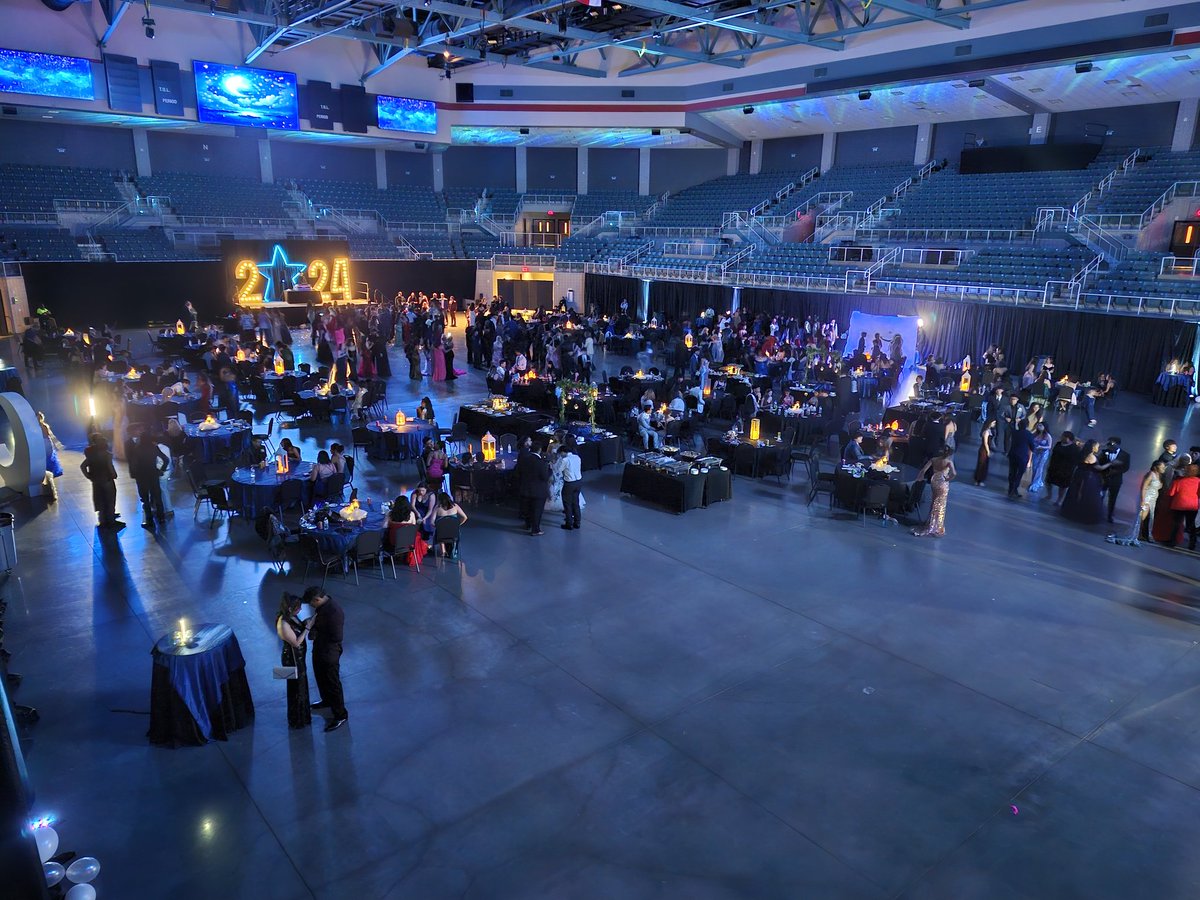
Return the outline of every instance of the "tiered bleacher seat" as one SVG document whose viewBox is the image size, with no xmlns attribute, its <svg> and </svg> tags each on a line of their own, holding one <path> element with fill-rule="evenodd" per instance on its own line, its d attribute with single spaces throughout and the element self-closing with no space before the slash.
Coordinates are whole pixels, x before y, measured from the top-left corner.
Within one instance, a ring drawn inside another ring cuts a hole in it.
<svg viewBox="0 0 1200 900">
<path fill-rule="evenodd" d="M 138 229 L 99 229 L 94 236 L 107 252 L 113 253 L 120 262 L 134 261 L 175 260 L 189 255 L 177 251 L 161 228 Z"/>
<path fill-rule="evenodd" d="M 16 261 L 26 260 L 39 261 L 53 261 L 78 260 L 82 258 L 77 244 L 68 231 L 60 228 L 0 224 L 0 259 Z"/>
<path fill-rule="evenodd" d="M 489 235 L 481 235 L 464 231 L 462 235 L 462 243 L 466 259 L 489 259 L 498 253 L 506 252 L 502 246 L 499 240 Z"/>
<path fill-rule="evenodd" d="M 669 197 L 663 208 L 654 218 L 652 225 L 674 227 L 715 227 L 720 225 L 724 213 L 735 211 L 745 212 L 767 199 L 773 199 L 775 193 L 798 177 L 798 173 L 765 173 L 757 175 L 739 175 L 722 177 L 683 190 Z"/>
<path fill-rule="evenodd" d="M 1123 150 L 1102 151 L 1088 168 L 1079 170 L 974 174 L 960 174 L 954 165 L 935 173 L 895 204 L 899 213 L 884 220 L 886 228 L 975 229 L 1023 229 L 1033 227 L 1038 207 L 1071 207 L 1093 188 L 1121 162 Z"/>
<path fill-rule="evenodd" d="M 784 243 L 763 248 L 738 264 L 738 271 L 754 274 L 797 276 L 843 276 L 849 267 L 845 264 L 828 262 L 829 246 L 795 243 Z"/>
<path fill-rule="evenodd" d="M 15 212 L 54 212 L 54 199 L 71 199 L 119 202 L 123 199 L 114 183 L 117 173 L 109 170 L 55 166 L 33 166 L 5 164 L 0 166 L 0 210 Z"/>
<path fill-rule="evenodd" d="M 450 188 L 445 191 L 445 203 L 447 208 L 452 209 L 474 210 L 476 202 L 484 189 L 483 187 L 470 187 L 466 188 Z M 495 190 L 488 188 L 491 199 L 490 213 L 495 216 L 511 216 L 515 214 L 520 202 L 521 195 L 511 190 Z"/>
<path fill-rule="evenodd" d="M 767 215 L 783 215 L 790 214 L 804 205 L 815 195 L 825 192 L 852 192 L 853 196 L 843 204 L 839 211 L 863 211 L 888 194 L 899 184 L 916 175 L 920 168 L 912 165 L 899 164 L 878 166 L 849 166 L 833 167 L 815 180 L 804 186 L 767 211 Z"/>
<path fill-rule="evenodd" d="M 397 186 L 381 191 L 373 183 L 340 181 L 307 180 L 300 183 L 300 189 L 318 206 L 323 205 L 342 210 L 375 210 L 386 222 L 431 222 L 440 223 L 445 221 L 445 208 L 438 194 L 428 187 L 414 186 Z"/>
<path fill-rule="evenodd" d="M 434 258 L 447 259 L 456 257 L 448 232 L 443 230 L 437 231 L 403 232 L 403 236 L 419 253 L 431 253 Z"/>
<path fill-rule="evenodd" d="M 281 186 L 264 184 L 257 179 L 229 175 L 217 176 L 177 173 L 163 173 L 151 177 L 138 179 L 137 183 L 144 195 L 169 196 L 173 210 L 181 215 L 261 219 L 279 219 L 285 217 L 282 205 L 287 198 L 286 191 Z"/>
<path fill-rule="evenodd" d="M 1016 288 L 1041 289 L 1048 280 L 1067 281 L 1096 255 L 1085 247 L 1070 247 L 1059 249 L 1045 249 L 1027 245 L 1009 246 L 985 246 L 959 267 L 898 266 L 885 268 L 878 278 L 908 281 Z"/>
<path fill-rule="evenodd" d="M 394 242 L 382 234 L 350 234 L 348 240 L 351 256 L 355 259 L 391 259 L 404 258 Z"/>
<path fill-rule="evenodd" d="M 640 214 L 655 202 L 655 197 L 641 195 L 634 191 L 598 191 L 577 197 L 572 212 L 572 219 L 578 225 L 588 222 L 608 211 L 628 211 Z"/>
<path fill-rule="evenodd" d="M 1085 289 L 1092 292 L 1126 295 L 1134 297 L 1172 297 L 1200 299 L 1200 278 L 1159 277 L 1162 254 L 1131 250 L 1124 260 L 1112 270 L 1101 274 Z"/>
<path fill-rule="evenodd" d="M 1200 149 L 1176 154 L 1165 148 L 1152 148 L 1143 151 L 1142 155 L 1150 158 L 1135 166 L 1130 172 L 1117 177 L 1112 188 L 1103 196 L 1089 205 L 1087 214 L 1126 214 L 1139 215 L 1151 206 L 1174 182 L 1200 180 Z"/>
</svg>

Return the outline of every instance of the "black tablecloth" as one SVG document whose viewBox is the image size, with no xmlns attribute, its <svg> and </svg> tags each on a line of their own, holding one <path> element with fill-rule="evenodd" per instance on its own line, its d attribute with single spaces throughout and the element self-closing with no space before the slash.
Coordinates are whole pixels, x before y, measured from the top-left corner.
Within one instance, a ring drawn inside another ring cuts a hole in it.
<svg viewBox="0 0 1200 900">
<path fill-rule="evenodd" d="M 675 475 L 657 471 L 645 466 L 626 464 L 623 471 L 620 491 L 663 506 L 678 513 L 732 498 L 732 474 L 719 468 L 710 468 L 708 473 Z"/>
<path fill-rule="evenodd" d="M 1190 389 L 1193 384 L 1191 376 L 1162 373 L 1156 381 L 1152 389 L 1151 401 L 1156 405 L 1172 407 L 1182 407 L 1188 404 L 1190 397 Z"/>
<path fill-rule="evenodd" d="M 227 625 L 198 625 L 195 630 L 195 647 L 173 648 L 170 635 L 162 637 L 152 650 L 151 719 L 148 736 L 151 743 L 164 746 L 201 745 L 211 740 L 226 740 L 229 733 L 246 726 L 254 716 L 254 706 L 245 673 L 245 663 L 236 637 Z"/>
<path fill-rule="evenodd" d="M 520 439 L 532 435 L 549 421 L 549 417 L 540 413 L 511 414 L 494 416 L 473 407 L 462 406 L 459 412 L 458 422 L 465 425 L 471 434 L 481 436 L 489 432 L 498 439 L 502 434 L 509 433 L 515 434 Z"/>
</svg>

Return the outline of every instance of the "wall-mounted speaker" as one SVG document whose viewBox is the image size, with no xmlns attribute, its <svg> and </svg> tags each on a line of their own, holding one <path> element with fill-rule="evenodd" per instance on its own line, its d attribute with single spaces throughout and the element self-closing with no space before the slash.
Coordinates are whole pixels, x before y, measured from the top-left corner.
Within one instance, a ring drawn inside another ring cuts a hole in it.
<svg viewBox="0 0 1200 900">
<path fill-rule="evenodd" d="M 456 102 L 461 103 L 474 103 L 474 83 L 456 82 L 455 84 Z"/>
</svg>

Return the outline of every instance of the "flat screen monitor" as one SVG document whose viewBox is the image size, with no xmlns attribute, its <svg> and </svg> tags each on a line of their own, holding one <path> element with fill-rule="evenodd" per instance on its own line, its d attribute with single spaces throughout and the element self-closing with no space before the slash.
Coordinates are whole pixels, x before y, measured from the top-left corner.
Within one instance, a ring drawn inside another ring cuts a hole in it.
<svg viewBox="0 0 1200 900">
<path fill-rule="evenodd" d="M 0 92 L 19 93 L 82 100 L 95 100 L 91 62 L 87 59 L 41 53 L 0 49 Z"/>
<path fill-rule="evenodd" d="M 297 79 L 293 73 L 194 61 L 198 118 L 203 122 L 241 126 L 299 130 Z"/>
<path fill-rule="evenodd" d="M 437 134 L 437 113 L 436 104 L 430 101 L 383 95 L 376 97 L 378 127 L 384 129 L 429 134 Z"/>
</svg>

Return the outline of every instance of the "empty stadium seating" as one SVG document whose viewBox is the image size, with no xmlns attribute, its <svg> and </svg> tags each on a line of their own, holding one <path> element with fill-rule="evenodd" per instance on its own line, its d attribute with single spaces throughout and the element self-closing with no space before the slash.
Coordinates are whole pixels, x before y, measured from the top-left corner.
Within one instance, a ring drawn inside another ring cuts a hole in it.
<svg viewBox="0 0 1200 900">
<path fill-rule="evenodd" d="M 609 211 L 629 211 L 641 214 L 655 201 L 655 197 L 639 195 L 636 191 L 598 191 L 577 197 L 572 212 L 572 218 L 577 227 Z"/>
<path fill-rule="evenodd" d="M 1105 195 L 1089 205 L 1087 212 L 1091 214 L 1126 214 L 1139 215 L 1147 209 L 1175 182 L 1200 180 L 1200 151 L 1173 153 L 1165 148 L 1151 148 L 1142 152 L 1148 158 L 1138 163 L 1131 171 L 1118 177 Z"/>
<path fill-rule="evenodd" d="M 829 246 L 816 244 L 787 243 L 764 248 L 739 263 L 736 269 L 740 272 L 769 275 L 838 277 L 843 276 L 849 267 L 846 263 L 829 263 Z"/>
<path fill-rule="evenodd" d="M 323 205 L 342 210 L 374 210 L 386 221 L 398 223 L 408 222 L 445 222 L 445 207 L 438 195 L 431 188 L 416 186 L 396 186 L 381 191 L 373 184 L 361 182 L 306 180 L 300 183 L 300 189 L 317 206 Z"/>
<path fill-rule="evenodd" d="M 11 260 L 54 261 L 82 259 L 77 243 L 65 229 L 51 227 L 0 225 L 0 259 Z"/>
<path fill-rule="evenodd" d="M 798 177 L 798 173 L 767 173 L 756 175 L 739 175 L 723 177 L 685 189 L 669 197 L 664 206 L 655 216 L 651 225 L 670 227 L 715 227 L 720 225 L 724 213 L 734 211 L 745 212 L 767 199 Z"/>
<path fill-rule="evenodd" d="M 114 254 L 117 260 L 122 262 L 137 261 L 170 260 L 187 257 L 188 253 L 178 251 L 161 228 L 139 229 L 125 229 L 114 228 L 97 230 L 95 237 L 107 252 Z"/>
<path fill-rule="evenodd" d="M 899 184 L 916 175 L 920 171 L 917 166 L 900 164 L 879 166 L 849 166 L 833 167 L 768 211 L 770 215 L 788 215 L 803 206 L 818 193 L 851 191 L 852 195 L 840 208 L 846 211 L 863 211 L 888 194 Z"/>
<path fill-rule="evenodd" d="M 956 283 L 989 286 L 1040 289 L 1050 280 L 1067 281 L 1096 255 L 1084 247 L 1069 247 L 1057 249 L 1043 249 L 1028 245 L 983 247 L 958 267 L 918 266 L 889 266 L 877 277 L 906 281 L 940 283 Z"/>
<path fill-rule="evenodd" d="M 1182 297 L 1200 300 L 1200 278 L 1158 278 L 1163 254 L 1132 251 L 1119 265 L 1108 271 L 1101 273 L 1086 289 L 1093 292 L 1127 295 L 1137 297 Z"/>
<path fill-rule="evenodd" d="M 235 176 L 215 176 L 179 173 L 164 173 L 136 180 L 144 195 L 168 196 L 173 210 L 181 215 L 215 217 L 277 219 L 285 217 L 282 205 L 287 198 L 286 191 L 280 186 L 262 183 L 257 179 Z"/>
<path fill-rule="evenodd" d="M 0 166 L 0 210 L 15 212 L 54 212 L 54 199 L 101 201 L 119 201 L 123 199 L 115 184 L 118 174 L 109 170 L 55 166 L 33 166 L 5 164 Z"/>
</svg>

